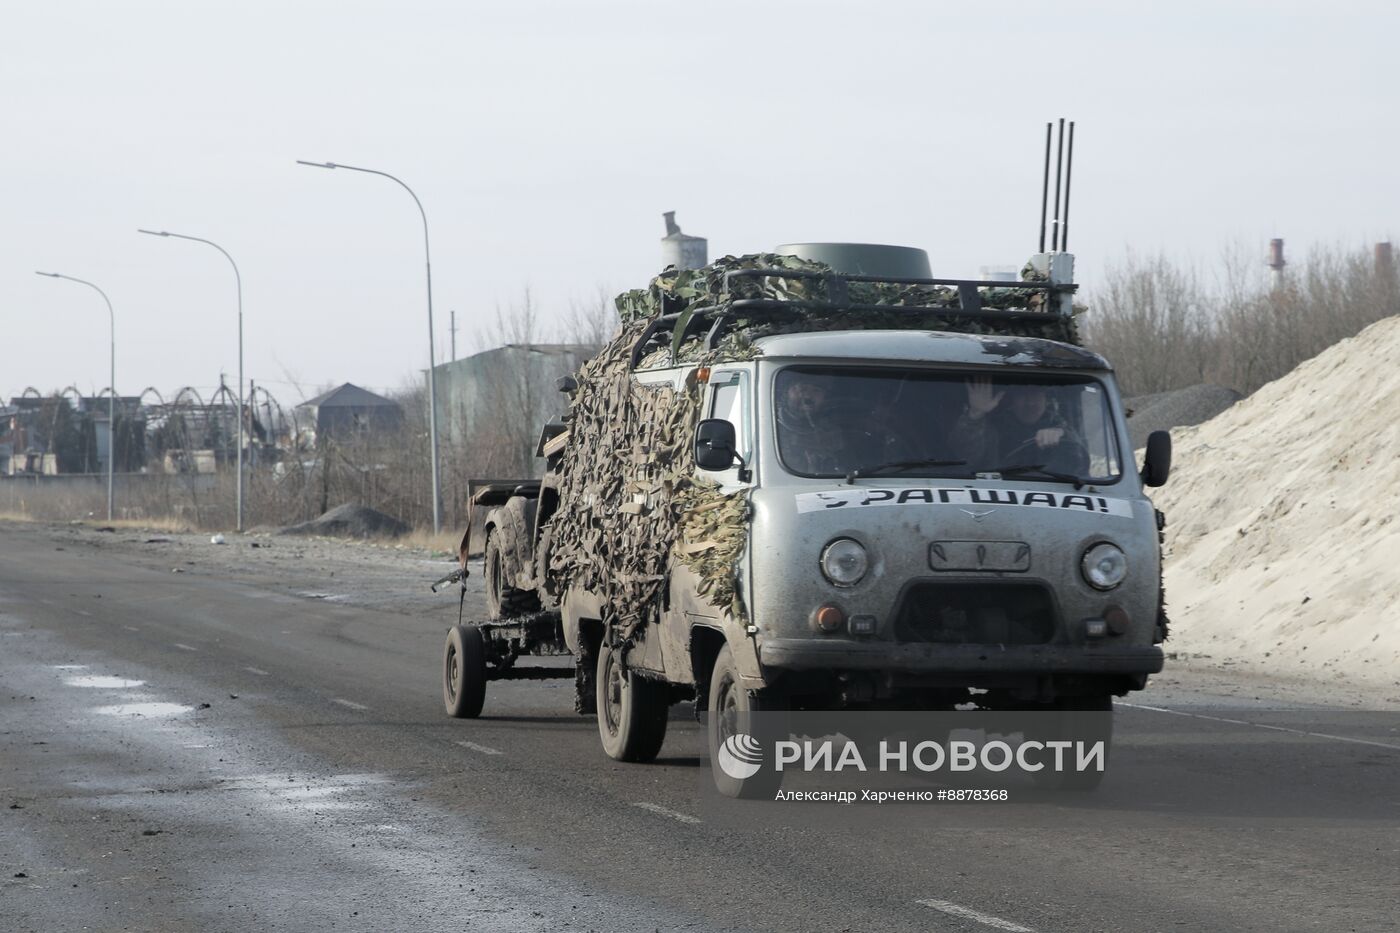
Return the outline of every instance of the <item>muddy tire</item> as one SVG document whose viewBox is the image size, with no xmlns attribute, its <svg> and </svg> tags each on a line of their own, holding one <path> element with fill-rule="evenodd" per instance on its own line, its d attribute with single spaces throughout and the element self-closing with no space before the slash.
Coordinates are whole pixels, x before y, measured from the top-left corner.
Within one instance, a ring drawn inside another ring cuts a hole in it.
<svg viewBox="0 0 1400 933">
<path fill-rule="evenodd" d="M 1112 696 L 1106 695 L 1061 698 L 1036 715 L 1037 721 L 1043 724 L 1035 728 L 1033 737 L 1042 741 L 1057 740 L 1086 743 L 1103 742 L 1105 770 L 1063 771 L 1044 770 L 1031 774 L 1037 787 L 1047 790 L 1085 792 L 1093 791 L 1100 785 L 1110 759 L 1113 730 Z"/>
<path fill-rule="evenodd" d="M 772 798 L 782 784 L 782 772 L 772 768 L 773 742 L 787 736 L 783 706 L 776 698 L 765 698 L 753 695 L 742 684 L 730 648 L 726 645 L 717 656 L 712 672 L 707 700 L 707 737 L 712 775 L 717 790 L 726 796 L 745 799 Z M 747 750 L 756 747 L 762 763 L 755 773 L 738 777 L 732 771 L 744 769 L 753 762 L 742 760 Z"/>
<path fill-rule="evenodd" d="M 604 751 L 615 760 L 631 762 L 646 762 L 655 759 L 664 741 L 669 710 L 668 692 L 665 684 L 644 678 L 632 670 L 623 670 L 618 649 L 601 646 L 598 652 L 597 671 L 595 681 L 598 729 Z"/>
<path fill-rule="evenodd" d="M 510 618 L 538 611 L 541 606 L 535 591 L 517 588 L 507 583 L 505 570 L 506 562 L 497 534 L 492 534 L 488 537 L 484 551 L 484 584 L 488 617 L 492 619 Z"/>
<path fill-rule="evenodd" d="M 444 651 L 444 669 L 443 696 L 445 709 L 449 715 L 458 718 L 478 718 L 484 705 L 486 685 L 486 655 L 484 637 L 480 629 L 473 625 L 456 625 L 449 631 Z"/>
</svg>

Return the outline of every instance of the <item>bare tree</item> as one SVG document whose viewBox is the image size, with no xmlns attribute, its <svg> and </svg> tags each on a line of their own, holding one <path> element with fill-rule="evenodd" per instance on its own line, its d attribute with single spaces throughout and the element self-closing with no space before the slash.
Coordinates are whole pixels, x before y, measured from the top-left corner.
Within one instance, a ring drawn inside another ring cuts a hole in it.
<svg viewBox="0 0 1400 933">
<path fill-rule="evenodd" d="M 564 322 L 564 332 L 567 342 L 599 348 L 613 337 L 619 325 L 619 318 L 615 303 L 608 288 L 600 285 L 588 300 L 570 299 L 569 310 Z"/>
<path fill-rule="evenodd" d="M 1209 314 L 1203 291 L 1193 270 L 1177 267 L 1161 254 L 1143 259 L 1129 250 L 1123 261 L 1109 267 L 1103 292 L 1095 296 L 1084 325 L 1087 342 L 1115 362 L 1127 395 L 1151 394 L 1202 381 L 1207 368 Z"/>
<path fill-rule="evenodd" d="M 1083 328 L 1088 343 L 1114 361 L 1126 394 L 1149 394 L 1211 381 L 1247 394 L 1292 370 L 1300 363 L 1384 317 L 1400 313 L 1400 289 L 1395 260 L 1380 268 L 1370 250 L 1315 249 L 1291 267 L 1279 288 L 1264 275 L 1262 259 L 1237 244 L 1223 252 L 1213 290 L 1202 287 L 1193 270 L 1177 267 L 1161 255 L 1144 261 L 1129 253 L 1125 261 L 1110 268 L 1103 293 L 1091 296 L 1092 312 Z"/>
</svg>

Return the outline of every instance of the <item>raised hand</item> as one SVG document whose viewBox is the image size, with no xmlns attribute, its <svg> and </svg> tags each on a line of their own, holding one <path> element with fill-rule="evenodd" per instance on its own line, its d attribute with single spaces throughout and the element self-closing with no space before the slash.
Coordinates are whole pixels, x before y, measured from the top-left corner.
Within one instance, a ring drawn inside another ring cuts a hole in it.
<svg viewBox="0 0 1400 933">
<path fill-rule="evenodd" d="M 994 391 L 992 378 L 983 376 L 970 379 L 967 384 L 968 414 L 974 419 L 979 419 L 997 408 L 1006 390 Z"/>
</svg>

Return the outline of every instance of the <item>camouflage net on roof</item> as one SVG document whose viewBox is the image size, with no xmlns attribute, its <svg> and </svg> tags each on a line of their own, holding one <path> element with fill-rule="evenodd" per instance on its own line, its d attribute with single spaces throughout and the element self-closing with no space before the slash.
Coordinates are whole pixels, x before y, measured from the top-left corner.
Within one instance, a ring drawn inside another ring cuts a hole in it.
<svg viewBox="0 0 1400 933">
<path fill-rule="evenodd" d="M 1078 344 L 1075 320 L 1045 307 L 1046 291 L 1036 288 L 994 285 L 979 289 L 983 310 L 1042 311 L 1034 320 L 988 322 L 974 317 L 947 314 L 962 309 L 958 289 L 952 286 L 849 281 L 845 304 L 876 307 L 850 308 L 834 304 L 829 289 L 830 267 L 823 263 L 777 254 L 757 254 L 740 257 L 728 256 L 696 271 L 670 268 L 652 280 L 648 288 L 624 292 L 615 302 L 624 323 L 650 320 L 668 312 L 682 315 L 675 331 L 683 331 L 686 316 L 710 308 L 730 315 L 731 321 L 714 348 L 719 359 L 746 360 L 758 354 L 753 342 L 765 336 L 811 331 L 853 329 L 906 329 L 1043 338 Z M 667 343 L 647 350 L 640 367 L 703 362 L 705 324 L 683 342 Z M 765 299 L 804 303 L 781 309 L 726 310 L 736 300 Z M 795 274 L 743 275 L 726 278 L 729 272 L 772 268 L 790 271 Z M 1022 282 L 1041 284 L 1047 280 L 1028 263 L 1021 271 Z M 929 308 L 927 314 L 902 309 L 915 307 Z M 661 335 L 670 342 L 669 329 Z"/>
<path fill-rule="evenodd" d="M 750 513 L 745 492 L 724 494 L 716 484 L 696 476 L 692 439 L 704 389 L 690 375 L 684 384 L 643 385 L 632 378 L 632 350 L 658 315 L 724 307 L 741 298 L 812 302 L 812 306 L 737 313 L 714 349 L 704 349 L 705 326 L 683 341 L 673 341 L 670 327 L 660 332 L 658 345 L 639 360 L 638 369 L 754 358 L 759 337 L 813 330 L 864 329 L 915 329 L 1041 337 L 1076 343 L 1073 320 L 1046 309 L 1043 321 L 986 323 L 973 318 L 894 310 L 912 305 L 952 311 L 961 307 L 956 287 L 853 282 L 848 287 L 849 304 L 888 306 L 890 311 L 829 307 L 829 266 L 791 256 L 759 254 L 724 258 L 698 270 L 667 269 L 645 289 L 625 292 L 616 301 L 623 327 L 610 343 L 581 369 L 568 416 L 569 437 L 561 471 L 560 506 L 550 522 L 550 571 L 559 582 L 599 594 L 627 637 L 656 614 L 672 560 L 680 561 L 698 574 L 702 595 L 737 618 L 746 618 L 736 579 Z M 1010 285 L 980 289 L 984 309 L 1038 310 L 1046 299 L 1043 291 Z M 725 276 L 730 271 L 771 268 L 809 274 L 732 277 L 726 289 Z M 1044 281 L 1028 266 L 1022 273 L 1023 281 Z"/>
</svg>

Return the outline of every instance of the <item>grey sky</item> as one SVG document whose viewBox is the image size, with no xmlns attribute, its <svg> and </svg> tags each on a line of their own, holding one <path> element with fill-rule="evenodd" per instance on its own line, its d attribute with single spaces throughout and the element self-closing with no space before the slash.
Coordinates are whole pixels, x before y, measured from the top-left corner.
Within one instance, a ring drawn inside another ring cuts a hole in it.
<svg viewBox="0 0 1400 933">
<path fill-rule="evenodd" d="M 1231 240 L 1258 247 L 1281 234 L 1295 257 L 1311 242 L 1361 245 L 1392 233 L 1398 204 L 1392 49 L 1400 18 L 1390 3 L 1187 3 L 565 2 L 433 3 L 297 2 L 8 2 L 0 30 L 0 104 L 7 168 L 0 180 L 0 314 L 5 326 L 0 392 L 107 384 L 107 318 L 97 294 L 32 273 L 42 268 L 94 280 L 117 308 L 117 383 L 123 393 L 216 385 L 219 373 L 236 374 L 234 284 L 226 261 L 208 246 L 136 235 L 139 226 L 215 239 L 239 261 L 245 284 L 247 374 L 287 402 L 330 382 L 399 387 L 427 363 L 421 229 L 411 199 L 385 178 L 295 166 L 296 158 L 360 164 L 398 174 L 423 198 L 431 228 L 440 359 L 446 357 L 448 310 L 459 311 L 459 356 L 478 347 L 496 307 L 515 303 L 528 285 L 548 319 L 597 292 L 639 286 L 659 270 L 660 212 L 674 208 L 685 231 L 709 237 L 712 256 L 757 251 L 786 241 L 844 239 L 926 247 L 939 274 L 974 275 L 982 264 L 1018 264 L 1035 248 L 1044 121 L 1062 115 L 1077 120 L 1072 243 L 1086 285 L 1128 246 L 1209 260 Z"/>
</svg>

